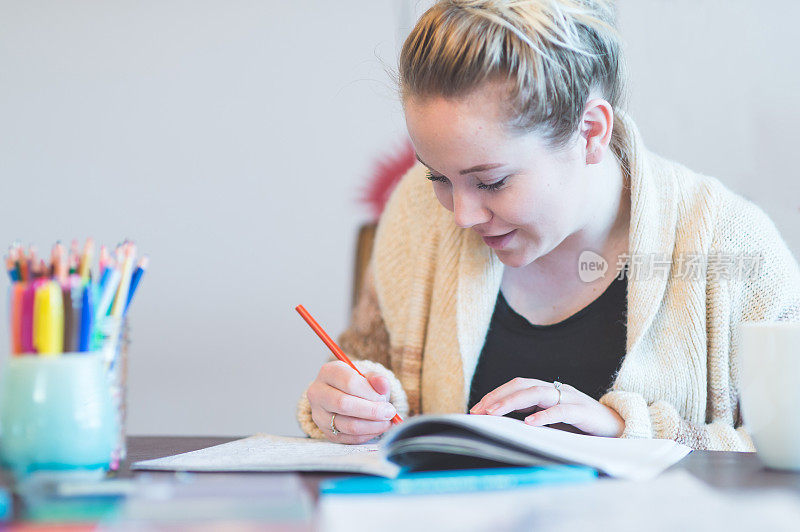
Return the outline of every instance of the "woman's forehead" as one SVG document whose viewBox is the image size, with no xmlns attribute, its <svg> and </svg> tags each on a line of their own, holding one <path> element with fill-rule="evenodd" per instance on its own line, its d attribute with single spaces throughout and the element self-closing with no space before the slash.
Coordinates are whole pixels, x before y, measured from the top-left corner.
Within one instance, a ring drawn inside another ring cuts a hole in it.
<svg viewBox="0 0 800 532">
<path fill-rule="evenodd" d="M 420 159 L 429 167 L 441 171 L 452 164 L 457 160 L 459 168 L 471 162 L 475 164 L 504 163 L 537 153 L 541 154 L 545 149 L 544 143 L 538 134 L 532 133 L 521 135 L 512 133 L 508 128 L 505 119 L 492 112 L 454 100 L 438 99 L 410 105 L 406 109 L 406 119 L 409 135 Z"/>
</svg>

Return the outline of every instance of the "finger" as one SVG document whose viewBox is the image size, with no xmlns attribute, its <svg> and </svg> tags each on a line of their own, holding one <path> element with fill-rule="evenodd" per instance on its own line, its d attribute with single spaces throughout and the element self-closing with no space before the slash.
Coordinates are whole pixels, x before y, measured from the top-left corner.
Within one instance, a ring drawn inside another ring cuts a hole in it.
<svg viewBox="0 0 800 532">
<path fill-rule="evenodd" d="M 371 435 L 378 435 L 387 431 L 393 424 L 389 421 L 372 421 L 344 415 L 337 414 L 335 420 L 335 426 L 338 431 L 345 434 L 358 436 Z M 328 424 L 330 429 L 330 420 Z M 331 413 L 328 417 L 332 417 Z"/>
<path fill-rule="evenodd" d="M 328 440 L 336 443 L 355 444 L 360 444 L 372 440 L 382 434 L 364 434 L 356 435 L 339 432 L 339 416 L 336 417 L 335 424 L 337 430 L 337 434 L 333 434 L 331 424 L 332 414 L 322 409 L 316 409 L 312 414 L 312 419 L 324 434 Z"/>
<path fill-rule="evenodd" d="M 486 410 L 486 414 L 501 416 L 510 412 L 534 407 L 538 407 L 546 409 L 555 406 L 559 400 L 559 392 L 552 386 L 535 386 L 518 391 L 500 399 L 491 405 L 487 405 Z"/>
<path fill-rule="evenodd" d="M 351 435 L 340 433 L 335 436 L 329 433 L 328 438 L 332 441 L 336 443 L 351 444 L 363 444 L 368 442 L 380 436 L 380 434 L 366 435 L 356 436 L 358 435 Z"/>
<path fill-rule="evenodd" d="M 367 380 L 345 363 L 340 361 L 335 361 L 325 365 L 321 371 L 323 379 L 323 382 L 347 394 L 355 396 L 372 401 L 385 401 L 385 399 L 381 394 L 377 392 Z"/>
<path fill-rule="evenodd" d="M 515 392 L 534 386 L 549 384 L 544 381 L 533 379 L 518 377 L 498 387 L 484 396 L 470 411 L 472 414 L 485 413 L 486 407 L 493 404 L 500 399 Z"/>
<path fill-rule="evenodd" d="M 347 434 L 339 430 L 339 416 L 337 415 L 334 425 L 336 428 L 336 434 L 333 433 L 333 429 L 331 421 L 334 415 L 320 408 L 312 412 L 311 418 L 325 435 L 328 440 L 337 443 L 357 444 L 367 442 L 376 438 L 383 433 L 373 434 Z"/>
<path fill-rule="evenodd" d="M 379 394 L 384 397 L 384 401 L 388 398 L 390 391 L 390 386 L 389 381 L 386 377 L 375 372 L 370 372 L 365 375 L 367 380 L 374 390 Z"/>
<path fill-rule="evenodd" d="M 374 421 L 382 421 L 392 419 L 397 412 L 392 404 L 382 400 L 376 401 L 372 401 L 359 397 L 345 393 L 334 387 L 329 386 L 320 393 L 320 406 L 326 411 L 343 415 Z"/>
<path fill-rule="evenodd" d="M 530 425 L 539 426 L 550 425 L 556 423 L 566 423 L 572 425 L 578 425 L 583 422 L 585 409 L 581 405 L 565 404 L 559 404 L 533 414 L 525 418 L 524 422 Z"/>
</svg>

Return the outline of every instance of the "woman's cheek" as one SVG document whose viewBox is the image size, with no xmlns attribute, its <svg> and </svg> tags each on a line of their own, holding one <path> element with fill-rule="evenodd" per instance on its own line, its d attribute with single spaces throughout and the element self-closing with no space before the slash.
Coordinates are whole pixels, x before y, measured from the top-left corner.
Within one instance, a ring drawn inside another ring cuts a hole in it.
<svg viewBox="0 0 800 532">
<path fill-rule="evenodd" d="M 531 204 L 521 205 L 513 197 L 507 200 L 494 202 L 490 207 L 496 218 L 503 222 L 502 228 L 521 228 L 531 224 L 531 220 L 534 216 Z"/>
<path fill-rule="evenodd" d="M 435 183 L 433 186 L 435 195 L 440 203 L 448 210 L 452 212 L 454 210 L 453 205 L 453 200 L 451 192 L 449 187 L 445 184 Z"/>
</svg>

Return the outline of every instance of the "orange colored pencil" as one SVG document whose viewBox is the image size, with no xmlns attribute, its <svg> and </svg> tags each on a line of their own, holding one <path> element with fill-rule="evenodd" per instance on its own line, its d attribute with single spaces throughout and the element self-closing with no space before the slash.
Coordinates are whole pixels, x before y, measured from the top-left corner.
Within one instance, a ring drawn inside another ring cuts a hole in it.
<svg viewBox="0 0 800 532">
<path fill-rule="evenodd" d="M 31 245 L 29 248 L 29 274 L 31 279 L 35 279 L 38 274 L 38 267 L 37 250 L 35 246 Z"/>
<path fill-rule="evenodd" d="M 57 277 L 60 283 L 64 284 L 67 282 L 69 271 L 69 266 L 67 263 L 67 252 L 65 247 L 59 242 L 56 245 L 56 253 L 57 263 L 54 268 L 56 277 Z"/>
<path fill-rule="evenodd" d="M 27 287 L 26 283 L 18 282 L 13 284 L 13 289 L 11 303 L 11 327 L 12 353 L 15 355 L 22 353 L 22 342 L 21 338 L 22 334 L 21 328 L 22 316 L 22 301 L 23 295 Z"/>
<path fill-rule="evenodd" d="M 20 280 L 24 282 L 28 281 L 30 277 L 30 271 L 28 259 L 24 248 L 22 248 L 19 259 Z"/>
<path fill-rule="evenodd" d="M 366 378 L 355 366 L 341 349 L 330 337 L 302 305 L 298 305 L 295 309 L 314 331 L 325 344 L 332 352 L 337 359 L 347 364 L 359 374 L 366 379 Z M 397 424 L 403 421 L 397 413 L 391 420 L 393 424 Z"/>
</svg>

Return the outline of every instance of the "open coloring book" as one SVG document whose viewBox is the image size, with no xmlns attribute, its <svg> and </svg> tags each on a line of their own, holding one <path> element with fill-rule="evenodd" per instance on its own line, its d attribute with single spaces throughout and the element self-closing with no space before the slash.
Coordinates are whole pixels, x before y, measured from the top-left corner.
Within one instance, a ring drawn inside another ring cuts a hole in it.
<svg viewBox="0 0 800 532">
<path fill-rule="evenodd" d="M 613 477 L 632 479 L 652 478 L 683 458 L 692 449 L 670 440 L 606 438 L 576 434 L 545 427 L 533 427 L 513 418 L 462 414 L 424 415 L 411 418 L 390 430 L 380 442 L 360 445 L 344 445 L 321 440 L 260 434 L 209 448 L 168 457 L 134 463 L 131 469 L 199 471 L 317 471 L 362 473 L 394 478 L 403 470 L 465 469 L 477 467 L 496 467 L 505 465 L 530 466 L 558 463 L 587 465 Z"/>
</svg>

